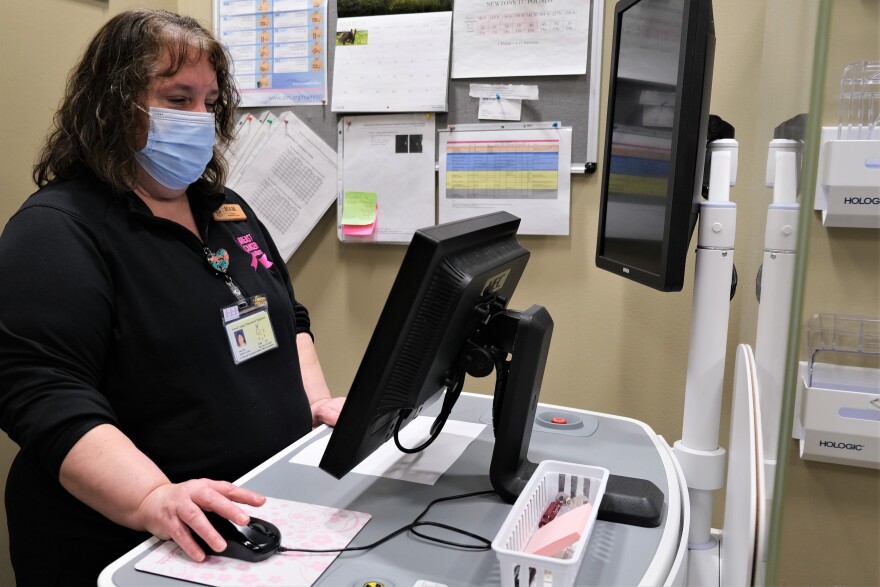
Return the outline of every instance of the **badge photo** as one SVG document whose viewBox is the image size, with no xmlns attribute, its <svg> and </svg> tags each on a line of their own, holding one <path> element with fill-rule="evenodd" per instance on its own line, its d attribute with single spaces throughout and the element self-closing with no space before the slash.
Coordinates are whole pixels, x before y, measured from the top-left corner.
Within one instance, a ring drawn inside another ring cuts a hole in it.
<svg viewBox="0 0 880 587">
<path fill-rule="evenodd" d="M 271 324 L 266 297 L 262 295 L 249 298 L 243 303 L 224 308 L 222 312 L 224 326 L 231 350 L 233 361 L 238 364 L 276 348 L 278 344 Z"/>
</svg>

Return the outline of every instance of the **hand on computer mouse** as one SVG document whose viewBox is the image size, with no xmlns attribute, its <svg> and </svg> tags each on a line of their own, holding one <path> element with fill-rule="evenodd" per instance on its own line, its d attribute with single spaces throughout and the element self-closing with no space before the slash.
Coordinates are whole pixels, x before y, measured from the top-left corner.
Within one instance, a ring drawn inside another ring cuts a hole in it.
<svg viewBox="0 0 880 587">
<path fill-rule="evenodd" d="M 204 542 L 212 546 L 211 551 L 222 551 L 226 546 L 224 540 L 204 514 L 208 511 L 212 511 L 223 517 L 247 525 L 249 517 L 237 504 L 245 504 L 258 507 L 265 503 L 265 497 L 257 493 L 224 481 L 197 479 L 174 484 L 169 482 L 156 487 L 138 506 L 139 519 L 134 526 L 148 531 L 160 539 L 175 541 L 194 562 L 203 560 L 206 553 L 194 537 L 199 535 Z"/>
<path fill-rule="evenodd" d="M 205 516 L 226 542 L 226 548 L 220 550 L 209 547 L 200 536 L 194 534 L 195 541 L 209 554 L 233 558 L 249 562 L 258 562 L 267 558 L 278 552 L 281 546 L 281 534 L 277 527 L 269 522 L 252 517 L 245 525 L 238 525 L 213 512 L 205 512 Z"/>
</svg>

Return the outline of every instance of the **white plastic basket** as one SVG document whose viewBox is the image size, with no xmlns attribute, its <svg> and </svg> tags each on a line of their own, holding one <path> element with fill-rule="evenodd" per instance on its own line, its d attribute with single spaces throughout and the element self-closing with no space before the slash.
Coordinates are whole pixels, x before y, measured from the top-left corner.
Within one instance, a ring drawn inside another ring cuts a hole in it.
<svg viewBox="0 0 880 587">
<path fill-rule="evenodd" d="M 539 587 L 547 585 L 554 587 L 569 587 L 573 585 L 582 562 L 588 540 L 598 514 L 599 506 L 606 487 L 609 471 L 605 468 L 558 461 L 546 460 L 541 462 L 516 501 L 492 543 L 492 547 L 499 560 L 502 587 Z M 561 480 L 565 494 L 585 495 L 592 507 L 585 530 L 573 546 L 572 556 L 566 559 L 525 553 L 524 549 L 533 533 L 538 529 L 539 522 L 548 505 L 555 500 L 560 492 Z"/>
</svg>

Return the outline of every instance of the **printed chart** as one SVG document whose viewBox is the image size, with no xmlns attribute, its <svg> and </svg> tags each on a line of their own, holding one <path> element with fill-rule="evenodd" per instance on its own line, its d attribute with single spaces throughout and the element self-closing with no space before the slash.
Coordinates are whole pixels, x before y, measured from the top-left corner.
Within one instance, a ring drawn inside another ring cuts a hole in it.
<svg viewBox="0 0 880 587">
<path fill-rule="evenodd" d="M 242 106 L 274 106 L 304 104 L 321 104 L 326 102 L 326 9 L 325 0 L 215 0 L 215 27 L 232 58 L 235 79 L 242 96 Z"/>
<path fill-rule="evenodd" d="M 468 218 L 502 210 L 521 218 L 519 234 L 567 235 L 569 230 L 570 203 L 571 128 L 544 122 L 536 123 L 485 125 L 462 125 L 439 132 L 439 195 L 438 216 L 441 223 Z"/>
<path fill-rule="evenodd" d="M 559 157 L 559 140 L 543 140 L 465 141 L 452 141 L 447 144 L 446 185 L 446 198 L 506 198 L 521 199 L 528 198 L 555 199 L 558 195 Z"/>
</svg>

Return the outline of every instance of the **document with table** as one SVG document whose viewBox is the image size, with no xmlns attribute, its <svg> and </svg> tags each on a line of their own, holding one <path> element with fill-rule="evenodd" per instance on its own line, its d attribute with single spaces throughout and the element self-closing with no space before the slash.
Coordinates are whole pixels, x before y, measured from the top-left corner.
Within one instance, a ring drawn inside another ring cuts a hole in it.
<svg viewBox="0 0 880 587">
<path fill-rule="evenodd" d="M 501 210 L 510 212 L 522 219 L 518 234 L 568 235 L 569 231 L 570 209 L 571 128 L 559 127 L 558 123 L 527 123 L 460 125 L 439 132 L 439 222 L 443 223 Z"/>
<path fill-rule="evenodd" d="M 297 117 L 289 112 L 276 116 L 267 112 L 258 129 L 249 130 L 249 126 L 257 121 L 246 121 L 241 129 L 243 140 L 247 141 L 236 153 L 235 175 L 229 186 L 241 195 L 256 212 L 269 231 L 285 263 L 291 257 L 336 198 L 336 153 Z"/>
</svg>

